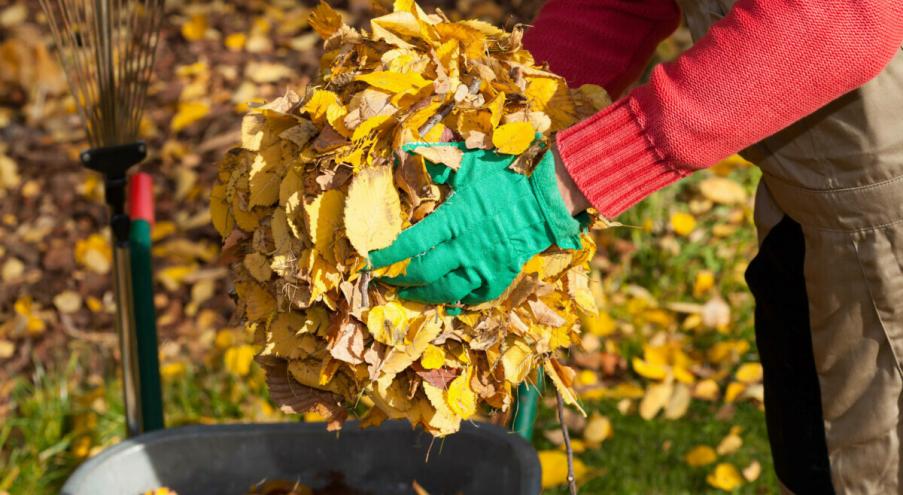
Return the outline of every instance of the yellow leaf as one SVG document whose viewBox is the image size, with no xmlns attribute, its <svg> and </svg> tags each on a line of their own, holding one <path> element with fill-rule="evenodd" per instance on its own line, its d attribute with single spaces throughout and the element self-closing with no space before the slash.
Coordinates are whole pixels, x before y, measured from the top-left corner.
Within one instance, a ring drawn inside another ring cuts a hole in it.
<svg viewBox="0 0 903 495">
<path fill-rule="evenodd" d="M 178 132 L 208 115 L 210 111 L 210 107 L 207 102 L 199 101 L 179 102 L 177 113 L 173 117 L 170 124 L 171 132 Z"/>
<path fill-rule="evenodd" d="M 245 75 L 251 82 L 259 84 L 266 84 L 275 83 L 284 79 L 290 79 L 296 75 L 295 71 L 289 66 L 282 64 L 270 62 L 252 62 L 247 63 L 245 70 Z"/>
<path fill-rule="evenodd" d="M 326 122 L 327 112 L 330 107 L 339 103 L 338 97 L 334 92 L 316 88 L 308 101 L 302 106 L 301 111 L 307 113 L 312 121 L 318 126 L 322 126 Z"/>
<path fill-rule="evenodd" d="M 352 141 L 359 142 L 371 137 L 371 135 L 379 131 L 393 117 L 390 115 L 377 115 L 366 120 L 354 130 L 352 137 Z"/>
<path fill-rule="evenodd" d="M 494 129 L 498 127 L 504 112 L 504 106 L 506 95 L 504 92 L 499 92 L 493 100 L 485 106 L 490 110 L 490 122 L 493 128 Z"/>
<path fill-rule="evenodd" d="M 548 377 L 550 378 L 566 404 L 576 407 L 584 417 L 586 413 L 578 401 L 575 393 L 572 387 L 574 378 L 576 377 L 576 373 L 572 368 L 563 365 L 553 358 L 546 358 L 544 362 L 544 369 Z"/>
<path fill-rule="evenodd" d="M 584 428 L 583 436 L 588 445 L 593 446 L 597 446 L 612 436 L 612 429 L 611 422 L 608 417 L 597 414 L 599 413 L 594 412 Z"/>
<path fill-rule="evenodd" d="M 446 392 L 446 400 L 451 410 L 462 419 L 467 419 L 476 414 L 477 406 L 477 398 L 469 384 L 472 377 L 472 368 L 468 368 L 466 373 L 463 373 L 457 377 L 450 383 Z"/>
<path fill-rule="evenodd" d="M 446 357 L 443 348 L 435 345 L 429 345 L 424 352 L 420 361 L 422 367 L 429 370 L 441 368 L 444 365 Z"/>
<path fill-rule="evenodd" d="M 327 39 L 335 33 L 342 27 L 343 23 L 341 15 L 329 6 L 325 1 L 321 1 L 320 3 L 311 13 L 308 20 L 310 25 L 322 38 Z"/>
<path fill-rule="evenodd" d="M 82 304 L 82 297 L 77 292 L 70 290 L 66 290 L 56 295 L 53 299 L 54 306 L 63 314 L 69 314 L 74 313 L 80 309 Z"/>
<path fill-rule="evenodd" d="M 580 320 L 583 327 L 592 334 L 600 337 L 604 337 L 612 334 L 615 330 L 616 326 L 614 321 L 608 313 L 602 312 L 590 314 L 581 313 Z"/>
<path fill-rule="evenodd" d="M 585 102 L 589 107 L 586 113 L 594 113 L 611 104 L 611 99 L 609 94 L 600 86 L 592 84 L 585 84 L 577 88 L 577 94 L 575 99 L 581 102 Z"/>
<path fill-rule="evenodd" d="M 694 397 L 703 400 L 714 401 L 718 399 L 720 391 L 718 383 L 711 379 L 705 379 L 696 384 L 693 394 Z"/>
<path fill-rule="evenodd" d="M 265 319 L 276 310 L 275 299 L 266 289 L 254 282 L 248 281 L 237 281 L 235 284 L 235 289 L 240 298 L 246 303 L 246 310 L 247 318 L 252 321 Z"/>
<path fill-rule="evenodd" d="M 25 295 L 18 298 L 14 304 L 14 310 L 24 321 L 25 325 L 25 329 L 29 334 L 34 335 L 42 333 L 46 328 L 45 322 L 41 318 L 39 314 L 39 309 L 30 296 Z"/>
<path fill-rule="evenodd" d="M 158 279 L 168 291 L 177 291 L 186 277 L 197 270 L 196 264 L 182 264 L 180 265 L 170 265 L 158 271 L 157 276 Z"/>
<path fill-rule="evenodd" d="M 210 196 L 210 208 L 211 220 L 214 226 L 221 236 L 225 237 L 231 232 L 234 227 L 234 221 L 229 212 L 229 207 L 226 198 L 226 185 L 218 183 L 213 186 Z"/>
<path fill-rule="evenodd" d="M 739 367 L 735 375 L 737 380 L 742 383 L 749 384 L 760 382 L 763 376 L 763 371 L 761 363 L 745 363 Z"/>
<path fill-rule="evenodd" d="M 757 461 L 752 461 L 752 463 L 745 468 L 744 468 L 742 472 L 745 479 L 749 482 L 753 482 L 757 480 L 761 473 L 761 464 Z"/>
<path fill-rule="evenodd" d="M 485 35 L 478 30 L 464 23 L 439 23 L 435 27 L 439 35 L 442 40 L 457 40 L 463 48 L 463 53 L 465 57 L 471 60 L 478 60 L 483 58 L 486 50 L 487 40 Z"/>
<path fill-rule="evenodd" d="M 432 81 L 425 79 L 418 73 L 400 73 L 385 71 L 376 71 L 366 74 L 358 75 L 355 80 L 364 82 L 375 88 L 389 92 L 393 94 L 413 93 L 418 91 L 433 83 Z"/>
<path fill-rule="evenodd" d="M 260 253 L 254 252 L 245 256 L 243 260 L 243 264 L 253 278 L 260 282 L 267 282 L 270 278 L 272 274 L 268 258 Z"/>
<path fill-rule="evenodd" d="M 233 51 L 241 51 L 244 47 L 247 41 L 247 36 L 243 33 L 233 33 L 225 37 L 224 44 L 228 50 Z"/>
<path fill-rule="evenodd" d="M 737 451 L 743 444 L 742 438 L 739 436 L 738 432 L 732 431 L 723 438 L 717 447 L 716 452 L 722 456 L 729 455 Z"/>
<path fill-rule="evenodd" d="M 423 390 L 434 410 L 432 414 L 424 418 L 426 426 L 437 434 L 444 435 L 456 432 L 460 427 L 461 418 L 452 411 L 445 400 L 445 395 L 443 390 L 425 381 L 421 383 Z"/>
<path fill-rule="evenodd" d="M 15 352 L 16 347 L 14 343 L 10 341 L 4 339 L 0 339 L 0 359 L 7 359 L 13 356 Z"/>
<path fill-rule="evenodd" d="M 708 270 L 702 270 L 696 273 L 693 288 L 694 297 L 701 297 L 714 286 L 714 273 Z"/>
<path fill-rule="evenodd" d="M 492 138 L 492 142 L 498 152 L 507 154 L 518 155 L 526 151 L 534 139 L 536 132 L 532 124 L 525 122 L 516 122 L 505 124 L 498 127 L 493 134 Z"/>
<path fill-rule="evenodd" d="M 699 183 L 699 188 L 702 195 L 707 199 L 715 203 L 730 205 L 741 204 L 746 202 L 747 198 L 747 194 L 741 185 L 734 181 L 723 177 L 710 177 Z"/>
<path fill-rule="evenodd" d="M 242 344 L 228 349 L 224 356 L 224 363 L 226 370 L 235 376 L 240 377 L 244 377 L 249 373 L 251 364 L 254 357 L 254 350 L 252 346 L 247 344 Z"/>
<path fill-rule="evenodd" d="M 736 382 L 731 382 L 727 387 L 725 394 L 725 402 L 730 403 L 734 402 L 739 395 L 745 391 L 746 385 L 742 383 Z"/>
<path fill-rule="evenodd" d="M 317 320 L 319 313 L 311 311 L 306 315 L 294 312 L 280 312 L 273 320 L 268 330 L 265 352 L 288 359 L 295 359 L 303 357 L 304 353 L 303 346 L 303 335 L 316 330 L 320 324 Z"/>
<path fill-rule="evenodd" d="M 512 384 L 519 384 L 525 379 L 531 368 L 532 362 L 529 358 L 532 356 L 532 350 L 530 346 L 520 339 L 511 339 L 510 343 L 502 355 L 502 361 L 505 377 L 508 382 Z"/>
<path fill-rule="evenodd" d="M 671 398 L 673 390 L 673 383 L 666 381 L 666 382 L 654 384 L 649 386 L 639 406 L 639 412 L 641 417 L 646 420 L 650 420 L 656 416 L 665 406 Z"/>
<path fill-rule="evenodd" d="M 300 258 L 302 263 L 302 271 L 307 274 L 310 279 L 312 287 L 310 300 L 311 302 L 322 300 L 330 309 L 335 310 L 334 301 L 326 297 L 327 293 L 338 286 L 341 282 L 341 274 L 335 264 L 326 261 L 317 249 L 309 249 L 304 252 Z"/>
<path fill-rule="evenodd" d="M 242 196 L 239 194 L 232 194 L 232 206 L 231 211 L 236 223 L 240 229 L 246 232 L 253 232 L 260 223 L 259 211 L 255 212 L 253 208 L 248 207 L 242 200 Z"/>
<path fill-rule="evenodd" d="M 187 367 L 185 363 L 181 361 L 167 363 L 162 365 L 160 370 L 161 376 L 164 380 L 171 381 L 175 379 L 180 378 L 185 375 L 187 371 Z"/>
<path fill-rule="evenodd" d="M 744 340 L 737 340 L 735 341 L 723 341 L 715 343 L 707 352 L 707 359 L 715 364 L 721 364 L 727 362 L 735 362 L 741 356 L 749 350 L 749 343 Z"/>
<path fill-rule="evenodd" d="M 323 254 L 327 261 L 334 260 L 334 255 L 330 255 L 333 251 L 332 247 L 337 237 L 337 233 L 341 227 L 343 219 L 344 195 L 339 189 L 331 189 L 319 195 L 312 201 L 304 205 L 305 221 L 311 239 L 316 250 Z"/>
<path fill-rule="evenodd" d="M 719 463 L 716 467 L 714 471 L 707 476 L 706 481 L 712 486 L 727 492 L 731 492 L 737 489 L 743 484 L 743 480 L 736 467 L 729 463 Z"/>
<path fill-rule="evenodd" d="M 443 164 L 454 170 L 458 170 L 461 164 L 463 157 L 463 150 L 454 146 L 420 146 L 411 151 L 425 158 L 435 164 Z"/>
<path fill-rule="evenodd" d="M 431 341 L 441 332 L 442 328 L 439 320 L 434 318 L 421 319 L 410 326 L 408 331 L 414 331 L 415 333 L 412 341 L 401 349 L 396 348 L 396 351 L 391 353 L 384 362 L 381 370 L 384 375 L 393 376 L 402 371 L 413 363 L 422 356 Z"/>
<path fill-rule="evenodd" d="M 591 370 L 585 369 L 578 372 L 576 380 L 576 383 L 581 386 L 586 386 L 593 385 L 597 384 L 599 380 L 597 373 Z"/>
<path fill-rule="evenodd" d="M 676 234 L 683 236 L 687 236 L 696 228 L 696 220 L 692 215 L 682 212 L 677 212 L 671 215 L 670 221 L 671 227 Z"/>
<path fill-rule="evenodd" d="M 531 109 L 547 113 L 551 121 L 551 130 L 558 130 L 573 124 L 576 118 L 574 103 L 569 94 L 566 85 L 562 80 L 550 78 L 536 77 L 529 80 L 525 95 L 529 99 Z"/>
<path fill-rule="evenodd" d="M 538 454 L 542 470 L 541 484 L 544 489 L 550 488 L 567 483 L 568 470 L 567 463 L 567 453 L 557 450 L 545 450 L 537 452 Z M 587 471 L 586 465 L 580 460 L 575 458 L 573 462 L 575 478 L 578 480 L 585 476 Z"/>
<path fill-rule="evenodd" d="M 76 261 L 90 270 L 99 274 L 104 274 L 108 273 L 111 267 L 112 259 L 112 249 L 107 239 L 103 235 L 95 233 L 84 239 L 78 240 L 75 246 L 74 253 Z"/>
<path fill-rule="evenodd" d="M 18 186 L 21 182 L 21 178 L 18 171 L 18 167 L 17 163 L 7 156 L 0 152 L 0 195 L 2 195 L 4 190 L 12 189 Z M 88 180 L 97 181 L 97 175 L 95 174 L 88 175 Z M 96 185 L 99 186 L 99 180 Z"/>
<path fill-rule="evenodd" d="M 395 346 L 403 343 L 407 332 L 408 316 L 402 304 L 396 301 L 391 301 L 389 303 L 371 308 L 367 317 L 367 326 L 370 333 L 376 341 L 391 346 Z"/>
<path fill-rule="evenodd" d="M 206 16 L 202 14 L 197 14 L 193 16 L 181 26 L 181 33 L 186 40 L 191 41 L 198 41 L 203 39 L 208 27 Z"/>
<path fill-rule="evenodd" d="M 274 145 L 256 156 L 249 173 L 249 185 L 250 189 L 249 200 L 249 207 L 260 206 L 270 206 L 278 201 L 281 178 L 278 169 L 281 156 L 281 150 L 279 145 Z"/>
<path fill-rule="evenodd" d="M 635 372 L 636 372 L 641 376 L 654 380 L 662 380 L 667 376 L 668 372 L 667 368 L 665 366 L 658 364 L 651 364 L 637 357 L 633 357 L 632 364 Z"/>
<path fill-rule="evenodd" d="M 94 313 L 99 313 L 103 308 L 103 302 L 98 298 L 93 296 L 89 296 L 85 302 L 90 311 Z"/>
<path fill-rule="evenodd" d="M 732 170 L 739 169 L 748 168 L 753 166 L 753 164 L 742 157 L 738 154 L 734 154 L 717 163 L 711 167 L 712 172 L 719 176 L 725 177 L 729 175 Z"/>
<path fill-rule="evenodd" d="M 715 450 L 706 445 L 699 445 L 690 450 L 685 456 L 685 460 L 688 465 L 692 467 L 701 467 L 712 463 L 716 461 L 717 457 Z"/>
<path fill-rule="evenodd" d="M 392 243 L 401 230 L 402 223 L 400 198 L 394 185 L 390 166 L 379 166 L 364 169 L 353 177 L 345 204 L 344 217 L 347 237 L 354 249 L 362 256 L 366 257 L 371 250 L 386 247 Z"/>
<path fill-rule="evenodd" d="M 7 28 L 17 25 L 25 21 L 28 16 L 28 9 L 25 3 L 14 3 L 10 6 L 4 8 L 0 14 L 0 26 Z"/>
<path fill-rule="evenodd" d="M 691 392 L 689 387 L 683 383 L 677 383 L 674 387 L 673 392 L 665 408 L 664 416 L 668 419 L 678 419 L 684 416 L 688 409 L 691 399 Z"/>
</svg>

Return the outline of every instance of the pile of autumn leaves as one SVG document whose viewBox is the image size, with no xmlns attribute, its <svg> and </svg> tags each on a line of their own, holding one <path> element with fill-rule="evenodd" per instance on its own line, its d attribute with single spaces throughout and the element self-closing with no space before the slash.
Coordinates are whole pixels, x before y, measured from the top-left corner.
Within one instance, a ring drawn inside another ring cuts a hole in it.
<svg viewBox="0 0 903 495">
<path fill-rule="evenodd" d="M 311 14 L 310 24 L 324 39 L 321 81 L 301 96 L 293 92 L 250 111 L 242 120 L 242 143 L 223 158 L 211 199 L 212 220 L 224 239 L 223 256 L 230 264 L 240 310 L 263 344 L 258 360 L 265 367 L 272 399 L 288 412 L 316 411 L 337 428 L 353 408 L 366 406 L 363 424 L 377 424 L 388 418 L 404 418 L 438 436 L 457 432 L 460 422 L 487 410 L 506 411 L 512 407 L 514 388 L 524 380 L 533 380 L 541 364 L 568 403 L 577 405 L 572 386 L 574 371 L 558 362 L 555 354 L 579 341 L 580 326 L 592 325 L 598 315 L 588 281 L 588 260 L 596 249 L 588 235 L 579 251 L 548 250 L 532 259 L 507 291 L 497 300 L 450 314 L 445 307 L 400 301 L 393 290 L 376 279 L 404 272 L 406 262 L 368 271 L 367 252 L 390 245 L 400 231 L 433 212 L 452 191 L 432 183 L 423 159 L 457 169 L 462 153 L 453 147 L 419 148 L 409 160 L 395 160 L 397 149 L 410 142 L 464 141 L 468 148 L 482 148 L 519 156 L 512 166 L 518 173 L 530 173 L 532 161 L 553 132 L 591 114 L 610 102 L 602 89 L 591 85 L 569 90 L 561 78 L 538 66 L 522 47 L 520 28 L 508 33 L 482 21 L 451 22 L 440 12 L 428 14 L 410 0 L 397 0 L 393 12 L 372 20 L 370 32 L 352 29 L 324 2 Z"/>
</svg>

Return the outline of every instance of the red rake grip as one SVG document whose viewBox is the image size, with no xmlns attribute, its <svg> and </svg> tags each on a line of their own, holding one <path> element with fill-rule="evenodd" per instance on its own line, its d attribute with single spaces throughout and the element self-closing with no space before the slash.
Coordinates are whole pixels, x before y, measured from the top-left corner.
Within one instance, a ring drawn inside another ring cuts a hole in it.
<svg viewBox="0 0 903 495">
<path fill-rule="evenodd" d="M 153 181 L 152 176 L 146 173 L 140 172 L 131 176 L 129 183 L 129 215 L 132 220 L 142 219 L 152 224 L 154 223 Z"/>
</svg>

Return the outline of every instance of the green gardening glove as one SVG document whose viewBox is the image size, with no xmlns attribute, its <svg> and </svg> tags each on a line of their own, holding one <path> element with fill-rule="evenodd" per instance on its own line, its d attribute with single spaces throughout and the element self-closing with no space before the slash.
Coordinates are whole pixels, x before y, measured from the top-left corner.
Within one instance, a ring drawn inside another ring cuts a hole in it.
<svg viewBox="0 0 903 495">
<path fill-rule="evenodd" d="M 427 163 L 427 168 L 436 183 L 448 183 L 454 190 L 444 203 L 418 223 L 400 233 L 392 245 L 369 253 L 371 265 L 377 269 L 411 257 L 406 274 L 392 278 L 381 278 L 382 282 L 401 287 L 398 294 L 401 299 L 437 304 L 462 303 L 472 305 L 495 299 L 504 292 L 530 258 L 554 244 L 565 249 L 579 249 L 581 224 L 569 214 L 558 189 L 553 154 L 547 151 L 529 177 L 508 169 L 516 157 L 485 150 L 467 150 L 463 143 L 415 143 L 404 146 L 405 151 L 422 146 L 456 146 L 465 151 L 461 165 L 456 173 L 446 166 Z"/>
</svg>

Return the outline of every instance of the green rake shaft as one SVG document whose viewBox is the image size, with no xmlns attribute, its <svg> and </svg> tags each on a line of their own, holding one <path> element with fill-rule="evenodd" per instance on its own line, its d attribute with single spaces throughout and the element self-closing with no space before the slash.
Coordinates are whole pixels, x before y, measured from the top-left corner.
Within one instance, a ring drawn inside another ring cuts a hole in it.
<svg viewBox="0 0 903 495">
<path fill-rule="evenodd" d="M 130 238 L 132 285 L 137 336 L 137 349 L 138 373 L 140 385 L 140 404 L 143 432 L 164 428 L 163 406 L 161 390 L 156 322 L 156 313 L 154 305 L 152 260 L 151 249 L 152 241 L 151 234 L 154 217 L 152 177 L 145 173 L 137 173 L 132 176 L 129 186 L 129 212 L 131 223 Z"/>
</svg>

